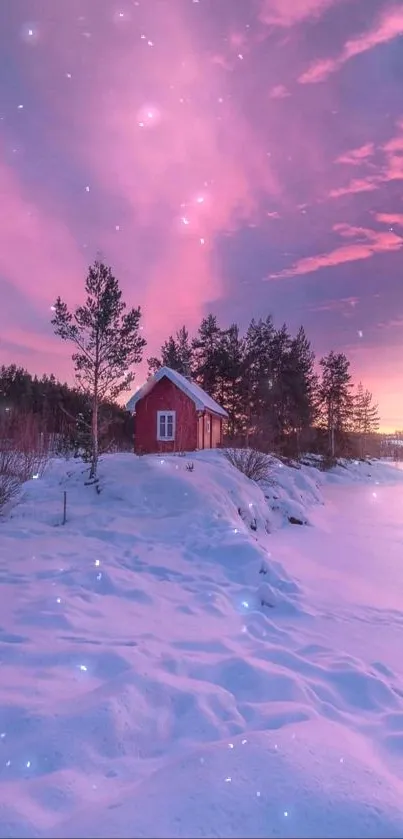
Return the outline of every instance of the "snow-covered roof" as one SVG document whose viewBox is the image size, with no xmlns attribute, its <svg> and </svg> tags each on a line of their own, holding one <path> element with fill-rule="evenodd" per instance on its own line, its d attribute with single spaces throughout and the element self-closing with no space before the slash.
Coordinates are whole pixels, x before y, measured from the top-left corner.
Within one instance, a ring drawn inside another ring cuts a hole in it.
<svg viewBox="0 0 403 839">
<path fill-rule="evenodd" d="M 163 366 L 152 376 L 148 380 L 130 399 L 126 405 L 127 411 L 135 412 L 135 408 L 139 400 L 145 397 L 153 388 L 158 381 L 165 377 L 167 378 L 193 401 L 197 410 L 203 411 L 206 410 L 214 414 L 227 418 L 228 416 L 227 412 L 197 384 L 191 381 L 178 372 L 168 367 Z"/>
</svg>

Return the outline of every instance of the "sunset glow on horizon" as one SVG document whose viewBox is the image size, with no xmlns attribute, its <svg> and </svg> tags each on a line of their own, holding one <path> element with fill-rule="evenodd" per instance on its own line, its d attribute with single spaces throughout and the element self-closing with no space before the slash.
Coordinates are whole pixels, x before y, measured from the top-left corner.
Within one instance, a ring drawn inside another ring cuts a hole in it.
<svg viewBox="0 0 403 839">
<path fill-rule="evenodd" d="M 318 358 L 332 349 L 348 355 L 355 383 L 361 380 L 379 402 L 382 432 L 403 428 L 403 4 L 386 0 L 163 0 L 68 0 L 3 0 L 1 32 L 0 178 L 2 203 L 0 233 L 0 363 L 22 365 L 32 373 L 47 373 L 72 382 L 71 348 L 52 334 L 51 307 L 59 293 L 71 306 L 81 302 L 88 265 L 100 254 L 119 279 L 127 305 L 142 305 L 147 358 L 157 353 L 162 342 L 185 323 L 192 335 L 204 314 L 212 311 L 224 327 L 236 320 L 243 331 L 251 319 L 273 315 L 276 326 L 286 322 L 293 333 L 303 324 Z M 146 378 L 146 363 L 139 369 L 135 387 Z"/>
</svg>

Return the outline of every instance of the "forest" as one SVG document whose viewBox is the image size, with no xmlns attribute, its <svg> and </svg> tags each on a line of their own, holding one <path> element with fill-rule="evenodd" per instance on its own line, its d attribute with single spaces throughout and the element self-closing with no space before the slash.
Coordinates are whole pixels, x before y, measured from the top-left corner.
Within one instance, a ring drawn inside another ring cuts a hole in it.
<svg viewBox="0 0 403 839">
<path fill-rule="evenodd" d="M 329 456 L 361 456 L 374 452 L 374 435 L 379 426 L 378 409 L 370 392 L 360 383 L 354 386 L 347 357 L 342 353 L 329 352 L 318 364 L 302 326 L 294 337 L 284 325 L 277 329 L 270 314 L 266 319 L 252 320 L 244 335 L 236 324 L 223 329 L 214 314 L 202 318 L 197 334 L 191 338 L 185 325 L 165 341 L 158 357 L 148 358 L 149 375 L 162 365 L 168 366 L 195 380 L 228 411 L 229 418 L 226 434 L 226 445 L 252 447 L 296 457 L 309 450 Z M 92 396 L 88 388 L 59 382 L 53 374 L 38 377 L 15 365 L 0 367 L 0 412 L 4 438 L 6 425 L 15 429 L 23 423 L 27 437 L 40 435 L 50 441 L 57 454 L 78 454 L 86 445 L 91 423 Z M 131 415 L 116 400 L 105 398 L 100 401 L 99 443 L 101 452 L 133 449 L 134 425 Z"/>
</svg>

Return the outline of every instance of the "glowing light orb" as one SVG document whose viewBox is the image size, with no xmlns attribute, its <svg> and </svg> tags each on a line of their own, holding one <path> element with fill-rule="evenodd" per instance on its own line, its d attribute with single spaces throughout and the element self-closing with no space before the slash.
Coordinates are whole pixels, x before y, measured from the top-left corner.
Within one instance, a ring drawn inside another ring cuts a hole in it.
<svg viewBox="0 0 403 839">
<path fill-rule="evenodd" d="M 150 128 L 154 127 L 160 123 L 161 119 L 161 114 L 160 110 L 156 107 L 151 105 L 144 105 L 137 111 L 137 121 L 140 127 L 145 127 Z"/>
<path fill-rule="evenodd" d="M 114 23 L 118 24 L 121 23 L 127 23 L 130 19 L 130 13 L 126 11 L 120 10 L 116 10 L 113 15 L 113 19 Z"/>
<path fill-rule="evenodd" d="M 21 30 L 21 37 L 24 42 L 28 44 L 32 44 L 33 45 L 37 43 L 39 39 L 39 31 L 37 26 L 33 23 L 25 23 Z"/>
</svg>

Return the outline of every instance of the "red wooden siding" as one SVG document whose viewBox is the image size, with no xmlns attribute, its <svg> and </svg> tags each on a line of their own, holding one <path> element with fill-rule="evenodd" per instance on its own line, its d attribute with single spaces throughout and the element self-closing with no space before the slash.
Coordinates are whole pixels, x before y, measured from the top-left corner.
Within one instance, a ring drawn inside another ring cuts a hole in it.
<svg viewBox="0 0 403 839">
<path fill-rule="evenodd" d="M 207 449 L 211 448 L 211 429 L 212 425 L 211 418 L 211 413 L 205 413 L 203 418 L 204 420 L 204 428 L 203 449 Z"/>
<path fill-rule="evenodd" d="M 137 453 L 142 454 L 155 452 L 194 451 L 197 447 L 197 413 L 194 403 L 168 379 L 164 377 L 154 385 L 150 393 L 140 399 L 136 406 L 135 427 L 136 431 L 135 448 Z M 157 441 L 157 411 L 176 411 L 176 432 L 174 441 Z"/>
<path fill-rule="evenodd" d="M 211 439 L 211 447 L 216 448 L 222 444 L 222 419 L 216 416 L 212 416 L 212 423 L 211 430 L 212 428 Z"/>
</svg>

